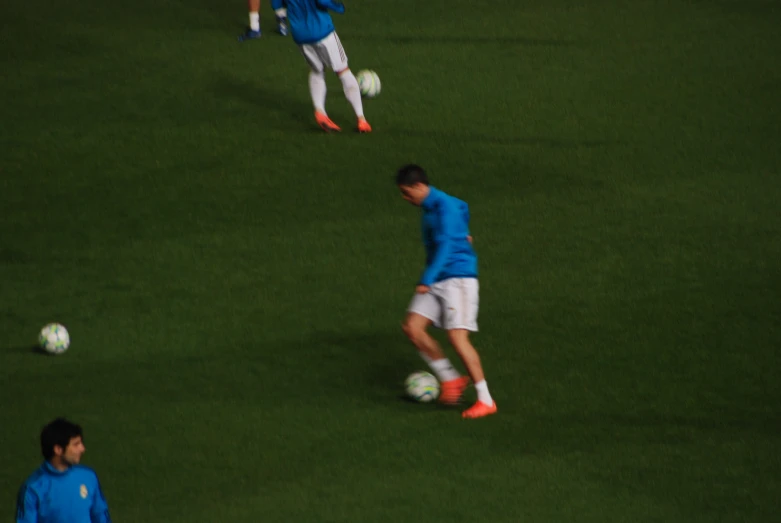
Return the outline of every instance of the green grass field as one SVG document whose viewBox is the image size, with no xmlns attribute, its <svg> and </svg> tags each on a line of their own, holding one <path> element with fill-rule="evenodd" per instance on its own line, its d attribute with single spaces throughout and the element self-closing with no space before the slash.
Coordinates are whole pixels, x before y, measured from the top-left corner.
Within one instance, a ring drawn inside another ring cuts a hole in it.
<svg viewBox="0 0 781 523">
<path fill-rule="evenodd" d="M 115 521 L 140 523 L 289 522 L 594 522 L 772 522 L 781 514 L 781 6 L 774 0 L 629 0 L 353 1 L 335 22 L 353 69 L 374 68 L 383 81 L 383 94 L 364 103 L 374 134 L 323 135 L 313 123 L 306 64 L 291 40 L 275 35 L 271 7 L 263 0 L 263 40 L 240 44 L 235 39 L 246 23 L 246 3 L 217 0 L 140 0 L 129 3 L 82 0 L 44 4 L 5 0 L 0 10 L 0 428 L 0 507 L 10 522 L 18 486 L 40 462 L 38 431 L 53 417 L 63 414 L 84 425 L 88 450 L 83 462 L 98 471 Z M 392 182 L 395 169 L 409 161 L 425 165 L 437 186 L 470 202 L 481 271 L 481 332 L 475 337 L 500 414 L 483 420 L 464 422 L 455 410 L 405 402 L 401 385 L 407 374 L 425 367 L 399 329 L 423 262 L 418 211 L 401 200 Z M 66 324 L 74 341 L 68 353 L 54 358 L 31 352 L 39 329 L 51 320 Z M 329 76 L 329 115 L 352 128 L 352 112 L 335 77 Z"/>
</svg>

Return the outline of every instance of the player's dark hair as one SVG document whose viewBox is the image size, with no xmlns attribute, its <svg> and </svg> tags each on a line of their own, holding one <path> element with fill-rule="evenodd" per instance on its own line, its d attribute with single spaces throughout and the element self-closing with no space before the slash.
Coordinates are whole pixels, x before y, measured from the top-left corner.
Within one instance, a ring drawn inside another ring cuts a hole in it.
<svg viewBox="0 0 781 523">
<path fill-rule="evenodd" d="M 429 181 L 427 175 L 421 166 L 414 164 L 408 164 L 399 169 L 396 175 L 396 184 L 399 186 L 411 186 L 420 183 L 429 186 Z"/>
<path fill-rule="evenodd" d="M 58 445 L 65 449 L 74 437 L 82 436 L 82 428 L 78 425 L 71 422 L 63 418 L 57 418 L 48 424 L 42 429 L 41 436 L 41 449 L 44 459 L 48 461 L 54 456 L 54 447 Z"/>
</svg>

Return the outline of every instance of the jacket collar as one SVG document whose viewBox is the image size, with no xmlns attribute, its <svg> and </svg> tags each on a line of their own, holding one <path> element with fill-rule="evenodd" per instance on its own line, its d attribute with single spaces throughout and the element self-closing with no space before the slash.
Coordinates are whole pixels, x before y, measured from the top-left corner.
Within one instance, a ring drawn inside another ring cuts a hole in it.
<svg viewBox="0 0 781 523">
<path fill-rule="evenodd" d="M 421 205 L 424 210 L 428 210 L 432 208 L 442 199 L 443 193 L 439 190 L 433 186 L 429 186 L 430 190 L 428 196 L 424 200 Z"/>
<path fill-rule="evenodd" d="M 55 475 L 63 475 L 69 472 L 73 468 L 69 466 L 65 471 L 61 471 L 56 468 L 47 460 L 43 463 L 42 467 L 49 473 Z"/>
</svg>

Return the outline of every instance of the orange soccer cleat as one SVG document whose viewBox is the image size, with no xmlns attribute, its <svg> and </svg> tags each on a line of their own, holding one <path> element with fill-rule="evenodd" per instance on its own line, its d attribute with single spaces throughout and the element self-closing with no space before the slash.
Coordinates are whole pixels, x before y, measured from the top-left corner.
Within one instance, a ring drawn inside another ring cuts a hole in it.
<svg viewBox="0 0 781 523">
<path fill-rule="evenodd" d="M 480 401 L 477 401 L 473 406 L 466 410 L 462 412 L 462 417 L 465 419 L 473 419 L 482 417 L 497 413 L 497 407 L 495 401 L 490 405 L 487 404 Z"/>
<path fill-rule="evenodd" d="M 438 402 L 449 405 L 454 405 L 458 403 L 464 391 L 469 384 L 470 380 L 469 376 L 461 376 L 461 377 L 446 381 L 441 383 L 441 389 Z"/>
<path fill-rule="evenodd" d="M 358 120 L 357 125 L 357 129 L 359 133 L 369 133 L 373 130 L 367 120 L 363 117 L 359 117 Z"/>
<path fill-rule="evenodd" d="M 325 113 L 316 110 L 315 114 L 315 118 L 318 124 L 324 131 L 329 132 L 340 132 L 341 128 L 332 121 Z"/>
</svg>

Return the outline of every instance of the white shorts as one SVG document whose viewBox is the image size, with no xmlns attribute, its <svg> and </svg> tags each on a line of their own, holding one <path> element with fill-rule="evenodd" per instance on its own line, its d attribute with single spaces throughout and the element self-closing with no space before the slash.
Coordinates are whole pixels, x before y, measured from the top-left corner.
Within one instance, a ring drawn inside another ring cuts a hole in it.
<svg viewBox="0 0 781 523">
<path fill-rule="evenodd" d="M 333 32 L 318 42 L 310 44 L 301 44 L 300 49 L 313 71 L 318 72 L 322 72 L 326 67 L 331 69 L 336 72 L 340 72 L 348 68 L 348 61 L 344 50 L 336 32 Z"/>
<path fill-rule="evenodd" d="M 431 320 L 435 327 L 446 330 L 459 329 L 465 329 L 474 332 L 478 331 L 477 320 L 479 305 L 479 284 L 477 278 L 452 278 L 432 284 L 429 292 L 425 294 L 415 294 L 408 308 L 407 313 L 416 313 Z"/>
</svg>

